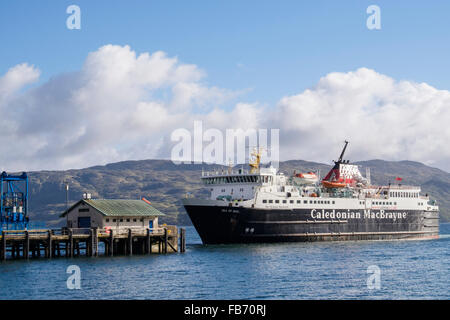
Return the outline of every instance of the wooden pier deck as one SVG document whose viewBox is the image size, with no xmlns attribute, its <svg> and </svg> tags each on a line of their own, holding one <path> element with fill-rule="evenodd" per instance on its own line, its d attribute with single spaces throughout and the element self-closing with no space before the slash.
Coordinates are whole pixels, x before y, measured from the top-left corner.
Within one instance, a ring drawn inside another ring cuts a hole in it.
<svg viewBox="0 0 450 320">
<path fill-rule="evenodd" d="M 185 238 L 185 229 L 172 226 L 166 226 L 157 229 L 141 228 L 120 228 L 104 229 L 90 228 L 80 229 L 70 228 L 31 230 L 12 230 L 2 231 L 0 238 L 0 261 L 19 258 L 28 259 L 42 256 L 47 258 L 60 257 L 73 257 L 82 255 L 91 256 L 100 256 L 99 243 L 103 243 L 103 256 L 161 253 L 185 252 L 186 245 Z"/>
</svg>

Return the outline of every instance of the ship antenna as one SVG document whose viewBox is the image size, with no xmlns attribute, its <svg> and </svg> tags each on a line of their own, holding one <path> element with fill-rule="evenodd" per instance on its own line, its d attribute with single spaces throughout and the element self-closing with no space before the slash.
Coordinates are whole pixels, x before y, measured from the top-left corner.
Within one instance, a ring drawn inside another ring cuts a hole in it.
<svg viewBox="0 0 450 320">
<path fill-rule="evenodd" d="M 341 163 L 343 161 L 343 157 L 346 150 L 347 146 L 349 142 L 346 140 L 345 139 L 345 144 L 343 149 L 337 162 L 334 163 Z"/>
</svg>

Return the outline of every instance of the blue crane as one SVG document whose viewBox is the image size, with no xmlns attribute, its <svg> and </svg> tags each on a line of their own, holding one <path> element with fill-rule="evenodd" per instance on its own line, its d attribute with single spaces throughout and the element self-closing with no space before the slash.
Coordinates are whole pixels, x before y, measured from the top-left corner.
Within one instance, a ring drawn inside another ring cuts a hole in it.
<svg viewBox="0 0 450 320">
<path fill-rule="evenodd" d="M 3 230 L 23 230 L 28 228 L 28 182 L 28 175 L 24 172 L 20 175 L 10 175 L 3 171 L 0 176 L 0 232 Z"/>
</svg>

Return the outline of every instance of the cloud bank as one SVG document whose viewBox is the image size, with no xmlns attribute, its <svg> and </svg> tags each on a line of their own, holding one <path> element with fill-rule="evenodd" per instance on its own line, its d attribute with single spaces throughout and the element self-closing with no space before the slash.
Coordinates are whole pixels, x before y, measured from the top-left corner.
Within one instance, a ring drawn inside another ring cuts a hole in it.
<svg viewBox="0 0 450 320">
<path fill-rule="evenodd" d="M 55 76 L 43 84 L 36 84 L 41 74 L 36 67 L 26 64 L 16 65 L 0 77 L 0 141 L 2 148 L 0 155 L 0 169 L 9 171 L 78 168 L 130 159 L 169 158 L 171 149 L 170 134 L 177 128 L 192 128 L 194 120 L 203 120 L 204 127 L 224 130 L 228 128 L 280 128 L 280 159 L 303 159 L 328 162 L 337 156 L 345 139 L 350 140 L 349 156 L 354 160 L 380 158 L 388 160 L 401 160 L 408 159 L 423 162 L 449 170 L 450 150 L 446 145 L 450 138 L 450 91 L 436 89 L 426 84 L 395 80 L 366 68 L 344 73 L 330 73 L 319 80 L 316 86 L 296 95 L 283 97 L 273 108 L 262 107 L 262 102 L 233 102 L 232 108 L 224 106 L 240 97 L 239 93 L 206 84 L 206 72 L 195 65 L 182 63 L 175 57 L 170 57 L 163 52 L 137 54 L 128 46 L 106 45 L 88 55 L 80 71 Z"/>
</svg>

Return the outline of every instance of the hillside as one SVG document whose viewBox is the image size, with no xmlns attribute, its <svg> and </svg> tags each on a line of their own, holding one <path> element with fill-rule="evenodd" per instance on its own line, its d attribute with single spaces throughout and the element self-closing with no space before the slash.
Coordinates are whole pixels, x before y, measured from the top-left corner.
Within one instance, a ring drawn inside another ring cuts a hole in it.
<svg viewBox="0 0 450 320">
<path fill-rule="evenodd" d="M 77 170 L 29 172 L 31 189 L 30 202 L 30 218 L 34 221 L 44 221 L 53 226 L 61 225 L 63 221 L 59 218 L 59 214 L 66 209 L 64 181 L 69 180 L 69 204 L 79 200 L 84 192 L 90 192 L 93 198 L 112 198 L 135 199 L 143 196 L 151 200 L 156 208 L 167 214 L 163 222 L 174 224 L 191 224 L 181 204 L 180 198 L 189 192 L 198 196 L 206 195 L 207 191 L 202 188 L 200 177 L 202 168 L 209 169 L 217 167 L 213 165 L 176 165 L 168 160 L 143 160 L 141 161 L 127 161 Z M 361 167 L 361 172 L 365 174 L 365 168 L 370 167 L 373 184 L 386 184 L 394 181 L 397 176 L 402 177 L 404 184 L 421 185 L 424 193 L 428 193 L 438 200 L 441 210 L 442 221 L 450 221 L 450 173 L 415 162 L 407 161 L 392 162 L 379 160 L 357 162 Z M 330 169 L 329 165 L 299 160 L 292 160 L 280 163 L 281 170 L 286 173 L 291 173 L 295 170 L 300 171 L 320 169 L 323 175 Z"/>
</svg>

